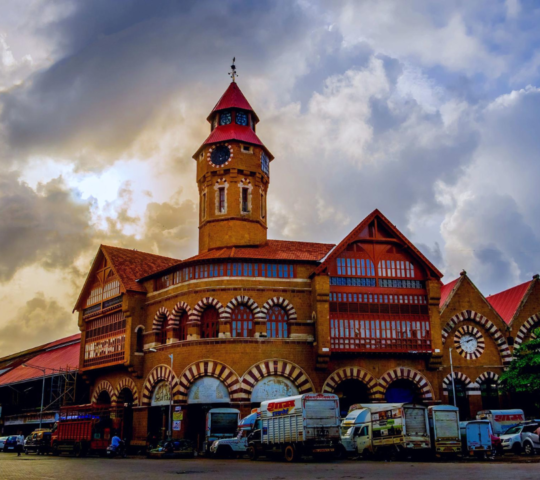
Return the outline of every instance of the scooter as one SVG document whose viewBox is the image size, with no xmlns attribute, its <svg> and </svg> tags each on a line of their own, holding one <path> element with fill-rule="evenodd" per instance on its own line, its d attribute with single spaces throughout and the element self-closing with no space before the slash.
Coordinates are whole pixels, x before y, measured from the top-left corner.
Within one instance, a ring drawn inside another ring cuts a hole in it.
<svg viewBox="0 0 540 480">
<path fill-rule="evenodd" d="M 117 457 L 124 458 L 128 455 L 126 453 L 125 442 L 121 441 L 118 447 L 113 447 L 111 444 L 107 449 L 106 454 L 107 458 L 113 458 Z"/>
</svg>

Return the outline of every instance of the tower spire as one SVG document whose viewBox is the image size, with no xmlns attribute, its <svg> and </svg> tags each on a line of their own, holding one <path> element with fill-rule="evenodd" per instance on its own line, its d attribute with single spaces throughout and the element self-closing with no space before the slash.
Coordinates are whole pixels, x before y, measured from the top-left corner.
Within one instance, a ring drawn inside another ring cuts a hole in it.
<svg viewBox="0 0 540 480">
<path fill-rule="evenodd" d="M 234 81 L 235 83 L 235 79 L 238 75 L 236 71 L 235 61 L 235 57 L 233 57 L 231 68 L 231 72 L 229 72 L 229 76 L 231 77 L 233 83 Z"/>
</svg>

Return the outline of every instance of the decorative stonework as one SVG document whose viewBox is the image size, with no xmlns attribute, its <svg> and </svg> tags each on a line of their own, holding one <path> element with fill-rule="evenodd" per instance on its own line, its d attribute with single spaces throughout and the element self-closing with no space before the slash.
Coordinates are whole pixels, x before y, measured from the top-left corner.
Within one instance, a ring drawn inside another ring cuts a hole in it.
<svg viewBox="0 0 540 480">
<path fill-rule="evenodd" d="M 469 320 L 483 327 L 491 336 L 496 343 L 500 353 L 503 364 L 507 365 L 512 361 L 512 355 L 504 336 L 501 332 L 492 322 L 482 315 L 470 310 L 466 310 L 452 317 L 445 326 L 442 332 L 442 340 L 444 345 L 449 335 L 455 326 L 464 321 Z"/>
<path fill-rule="evenodd" d="M 136 386 L 134 380 L 129 377 L 123 377 L 120 381 L 116 387 L 114 394 L 115 396 L 115 401 L 118 401 L 120 394 L 123 389 L 128 389 L 131 391 L 133 398 L 133 406 L 139 405 L 139 397 L 138 390 Z"/>
<path fill-rule="evenodd" d="M 168 309 L 165 307 L 160 307 L 156 313 L 154 317 L 152 327 L 153 331 L 158 332 L 161 330 L 164 321 L 168 320 L 170 316 Z"/>
<path fill-rule="evenodd" d="M 270 299 L 265 303 L 261 309 L 261 312 L 266 320 L 268 312 L 273 306 L 279 306 L 283 308 L 287 314 L 287 317 L 289 321 L 297 320 L 297 315 L 295 310 L 293 306 L 289 301 L 282 297 L 275 297 Z"/>
<path fill-rule="evenodd" d="M 153 391 L 156 385 L 162 381 L 168 382 L 173 395 L 173 403 L 180 401 L 180 397 L 179 392 L 180 392 L 178 380 L 172 370 L 167 365 L 158 365 L 150 372 L 146 379 L 143 387 L 142 400 L 142 406 L 148 406 L 151 404 Z"/>
<path fill-rule="evenodd" d="M 481 374 L 480 374 L 476 380 L 476 384 L 481 385 L 486 382 L 494 383 L 498 385 L 499 383 L 499 375 L 493 372 L 485 372 Z"/>
<path fill-rule="evenodd" d="M 242 178 L 238 185 L 239 189 L 239 199 L 240 211 L 241 215 L 249 215 L 252 211 L 252 195 L 253 187 L 250 180 L 246 178 Z M 243 203 L 242 198 L 242 191 L 244 188 L 248 188 L 248 210 L 244 211 L 242 207 Z"/>
<path fill-rule="evenodd" d="M 206 297 L 201 299 L 194 308 L 191 316 L 189 321 L 196 322 L 200 322 L 202 314 L 206 308 L 210 306 L 214 307 L 218 310 L 220 321 L 225 310 L 221 303 L 217 300 L 211 297 Z"/>
<path fill-rule="evenodd" d="M 367 371 L 361 368 L 360 367 L 349 367 L 345 367 L 335 371 L 328 377 L 323 386 L 322 393 L 333 393 L 339 384 L 346 380 L 353 379 L 358 380 L 366 385 L 369 391 L 370 396 L 370 400 L 375 402 L 384 400 L 384 395 L 383 390 L 378 381 Z"/>
<path fill-rule="evenodd" d="M 172 311 L 170 319 L 170 326 L 177 328 L 181 325 L 178 324 L 183 313 L 187 313 L 190 320 L 193 314 L 191 309 L 187 303 L 183 301 L 177 303 Z"/>
<path fill-rule="evenodd" d="M 228 191 L 229 185 L 226 180 L 226 179 L 222 178 L 217 180 L 214 186 L 215 194 L 215 215 L 225 215 L 228 210 Z M 219 190 L 222 186 L 225 190 L 224 199 L 224 211 L 220 211 L 219 206 Z"/>
<path fill-rule="evenodd" d="M 116 403 L 116 398 L 114 390 L 110 382 L 106 380 L 102 380 L 95 386 L 93 392 L 92 396 L 91 403 L 96 403 L 99 396 L 104 390 L 108 393 L 112 403 Z"/>
<path fill-rule="evenodd" d="M 471 390 L 477 390 L 479 386 L 472 382 L 468 376 L 461 372 L 454 372 L 454 379 L 458 380 L 463 382 L 469 395 Z M 452 389 L 452 374 L 450 373 L 443 379 L 443 394 L 448 396 Z"/>
<path fill-rule="evenodd" d="M 219 362 L 211 360 L 201 360 L 193 363 L 186 368 L 179 377 L 179 398 L 181 402 L 186 402 L 189 390 L 194 380 L 201 377 L 208 376 L 217 378 L 225 384 L 229 392 L 231 402 L 236 402 L 240 401 L 240 380 L 237 374 L 229 367 Z"/>
<path fill-rule="evenodd" d="M 312 382 L 306 373 L 298 366 L 285 360 L 275 359 L 260 362 L 252 366 L 242 377 L 240 393 L 239 395 L 240 401 L 249 402 L 251 399 L 251 395 L 256 384 L 263 378 L 269 376 L 281 376 L 290 379 L 296 386 L 300 394 L 308 393 L 314 391 L 314 387 Z"/>
<path fill-rule="evenodd" d="M 539 313 L 532 316 L 523 323 L 518 332 L 516 336 L 514 347 L 515 348 L 519 347 L 522 344 L 529 332 L 532 332 L 536 326 L 540 326 L 540 313 Z"/>
<path fill-rule="evenodd" d="M 244 305 L 250 309 L 253 314 L 255 320 L 264 320 L 265 316 L 262 311 L 254 300 L 249 297 L 245 296 L 237 296 L 230 301 L 224 309 L 223 313 L 220 317 L 221 320 L 226 321 L 230 321 L 232 312 L 235 307 L 240 305 Z"/>
<path fill-rule="evenodd" d="M 468 360 L 476 360 L 481 356 L 485 349 L 485 341 L 480 331 L 476 328 L 468 324 L 457 329 L 454 336 L 454 347 L 459 354 Z M 474 343 L 473 347 L 469 350 L 467 345 L 468 341 Z"/>
<path fill-rule="evenodd" d="M 397 380 L 404 379 L 412 381 L 413 383 L 417 385 L 421 392 L 422 400 L 429 401 L 433 400 L 434 396 L 433 390 L 428 380 L 418 371 L 405 367 L 399 367 L 385 373 L 379 380 L 379 381 L 385 393 L 390 384 Z"/>
</svg>

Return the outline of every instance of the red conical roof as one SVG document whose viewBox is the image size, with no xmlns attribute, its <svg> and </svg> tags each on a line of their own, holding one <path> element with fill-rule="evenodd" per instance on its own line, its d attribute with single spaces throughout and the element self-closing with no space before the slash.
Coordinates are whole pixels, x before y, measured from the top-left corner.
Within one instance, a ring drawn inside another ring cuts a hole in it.
<svg viewBox="0 0 540 480">
<path fill-rule="evenodd" d="M 238 108 L 252 112 L 255 118 L 255 122 L 259 121 L 258 117 L 238 86 L 236 82 L 231 82 L 231 83 L 225 92 L 219 100 L 207 119 L 210 123 L 214 112 L 232 108 Z"/>
</svg>

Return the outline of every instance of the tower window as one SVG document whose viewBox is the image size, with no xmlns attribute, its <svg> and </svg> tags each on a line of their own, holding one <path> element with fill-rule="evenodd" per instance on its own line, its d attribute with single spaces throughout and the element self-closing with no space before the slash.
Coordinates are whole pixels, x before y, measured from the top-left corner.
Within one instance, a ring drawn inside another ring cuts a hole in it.
<svg viewBox="0 0 540 480">
<path fill-rule="evenodd" d="M 206 218 L 206 193 L 204 193 L 202 194 L 201 203 L 201 214 L 203 219 Z"/>
<path fill-rule="evenodd" d="M 218 213 L 225 213 L 225 187 L 219 187 L 218 190 Z"/>
<path fill-rule="evenodd" d="M 220 125 L 226 125 L 230 124 L 232 120 L 232 116 L 230 111 L 226 111 L 220 114 Z"/>
<path fill-rule="evenodd" d="M 246 113 L 242 111 L 237 111 L 235 117 L 237 125 L 246 126 L 248 125 L 248 117 Z"/>
<path fill-rule="evenodd" d="M 261 193 L 260 198 L 260 204 L 261 214 L 261 218 L 265 218 L 265 209 L 264 194 Z"/>
<path fill-rule="evenodd" d="M 244 187 L 242 189 L 242 213 L 249 213 L 249 189 Z"/>
<path fill-rule="evenodd" d="M 252 147 L 248 145 L 242 145 L 241 149 L 243 152 L 252 153 Z"/>
</svg>

